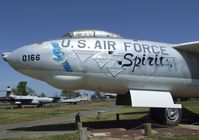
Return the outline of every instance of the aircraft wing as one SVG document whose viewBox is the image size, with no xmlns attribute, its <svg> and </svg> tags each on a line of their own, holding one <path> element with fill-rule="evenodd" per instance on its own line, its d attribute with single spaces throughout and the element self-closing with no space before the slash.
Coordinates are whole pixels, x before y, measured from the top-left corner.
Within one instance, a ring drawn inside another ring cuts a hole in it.
<svg viewBox="0 0 199 140">
<path fill-rule="evenodd" d="M 178 50 L 180 50 L 191 53 L 198 54 L 199 54 L 199 41 L 194 41 L 196 42 L 190 42 L 179 44 L 177 44 L 170 46 Z"/>
<path fill-rule="evenodd" d="M 5 102 L 5 101 L 9 102 L 10 101 L 14 101 L 14 99 L 7 97 L 0 97 L 0 102 Z"/>
</svg>

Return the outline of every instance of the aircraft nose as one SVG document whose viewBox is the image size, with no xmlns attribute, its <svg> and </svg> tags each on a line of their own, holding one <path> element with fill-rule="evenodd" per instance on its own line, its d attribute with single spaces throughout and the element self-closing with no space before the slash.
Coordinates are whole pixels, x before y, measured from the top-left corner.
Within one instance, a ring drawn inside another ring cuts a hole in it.
<svg viewBox="0 0 199 140">
<path fill-rule="evenodd" d="M 9 55 L 10 57 L 10 52 L 4 52 L 6 53 L 2 53 L 3 60 L 7 62 L 8 60 Z"/>
<path fill-rule="evenodd" d="M 15 68 L 19 68 L 21 66 L 18 55 L 18 51 L 15 51 L 11 52 L 6 52 L 2 54 L 3 60 L 13 67 Z"/>
</svg>

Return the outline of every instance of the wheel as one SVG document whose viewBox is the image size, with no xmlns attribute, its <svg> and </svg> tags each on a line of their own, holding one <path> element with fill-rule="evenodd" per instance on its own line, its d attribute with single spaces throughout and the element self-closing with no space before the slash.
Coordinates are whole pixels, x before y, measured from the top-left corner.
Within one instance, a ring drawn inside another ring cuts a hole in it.
<svg viewBox="0 0 199 140">
<path fill-rule="evenodd" d="M 163 119 L 165 124 L 167 125 L 174 126 L 178 124 L 181 120 L 182 116 L 182 112 L 181 109 L 173 108 L 166 108 L 164 112 L 164 119 Z"/>
<path fill-rule="evenodd" d="M 176 125 L 181 121 L 182 115 L 181 109 L 171 108 L 150 108 L 150 118 L 155 121 L 159 123 L 171 126 L 175 126 Z"/>
</svg>

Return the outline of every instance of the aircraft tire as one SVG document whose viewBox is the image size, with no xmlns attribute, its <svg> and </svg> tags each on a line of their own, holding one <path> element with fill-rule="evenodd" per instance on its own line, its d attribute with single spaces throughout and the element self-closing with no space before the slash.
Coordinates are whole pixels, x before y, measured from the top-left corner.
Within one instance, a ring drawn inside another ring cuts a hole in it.
<svg viewBox="0 0 199 140">
<path fill-rule="evenodd" d="M 163 118 L 163 123 L 170 126 L 174 126 L 180 123 L 180 122 L 182 118 L 182 113 L 181 109 L 173 108 L 165 108 L 167 109 L 162 109 L 162 113 L 160 114 L 164 115 Z"/>
<path fill-rule="evenodd" d="M 181 121 L 182 115 L 181 109 L 173 108 L 150 108 L 150 118 L 155 121 L 159 123 L 166 124 L 164 125 L 174 126 L 176 125 Z"/>
</svg>

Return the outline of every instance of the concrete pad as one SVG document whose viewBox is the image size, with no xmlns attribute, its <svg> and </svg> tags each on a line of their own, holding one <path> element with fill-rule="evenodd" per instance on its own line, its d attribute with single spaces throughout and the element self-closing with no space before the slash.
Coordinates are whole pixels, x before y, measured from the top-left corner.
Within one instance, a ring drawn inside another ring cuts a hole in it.
<svg viewBox="0 0 199 140">
<path fill-rule="evenodd" d="M 189 125 L 185 124 L 187 125 L 183 124 L 179 124 L 178 126 L 182 128 L 185 128 L 194 130 L 198 130 L 199 132 L 199 126 L 197 125 Z"/>
<path fill-rule="evenodd" d="M 91 135 L 95 137 L 104 137 L 110 135 L 110 133 L 92 133 Z"/>
</svg>

